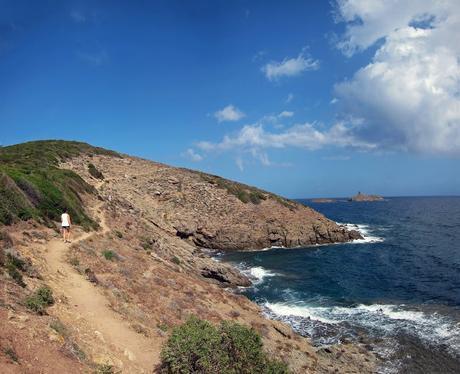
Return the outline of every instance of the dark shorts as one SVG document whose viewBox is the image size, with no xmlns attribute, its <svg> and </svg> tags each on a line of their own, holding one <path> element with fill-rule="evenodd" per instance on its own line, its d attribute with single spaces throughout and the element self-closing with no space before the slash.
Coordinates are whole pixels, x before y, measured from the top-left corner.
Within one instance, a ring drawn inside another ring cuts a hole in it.
<svg viewBox="0 0 460 374">
<path fill-rule="evenodd" d="M 62 229 L 65 230 L 70 230 L 70 226 L 62 226 Z"/>
</svg>

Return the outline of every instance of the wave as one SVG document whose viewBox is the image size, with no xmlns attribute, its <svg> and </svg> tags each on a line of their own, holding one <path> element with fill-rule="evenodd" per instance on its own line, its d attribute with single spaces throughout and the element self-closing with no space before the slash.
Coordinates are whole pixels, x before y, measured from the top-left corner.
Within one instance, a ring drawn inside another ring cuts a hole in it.
<svg viewBox="0 0 460 374">
<path fill-rule="evenodd" d="M 278 276 L 279 274 L 270 271 L 260 266 L 255 266 L 257 267 L 252 267 L 241 271 L 251 279 L 254 280 L 254 284 L 258 284 L 263 282 L 265 278 L 269 277 Z"/>
<path fill-rule="evenodd" d="M 372 230 L 369 225 L 363 224 L 341 223 L 337 222 L 337 224 L 346 228 L 349 230 L 356 230 L 362 235 L 363 239 L 357 239 L 353 240 L 353 243 L 374 243 L 383 242 L 384 238 L 377 236 L 376 236 L 372 234 Z"/>
<path fill-rule="evenodd" d="M 364 328 L 379 335 L 393 336 L 402 331 L 407 334 L 413 335 L 430 344 L 447 347 L 448 351 L 460 358 L 460 324 L 448 317 L 435 312 L 429 313 L 419 310 L 410 309 L 403 305 L 379 304 L 366 305 L 362 304 L 352 307 L 330 306 L 332 307 L 313 306 L 298 304 L 265 302 L 264 307 L 283 320 L 288 323 L 294 322 L 292 328 L 299 327 L 298 317 L 323 323 L 336 325 L 346 323 Z"/>
</svg>

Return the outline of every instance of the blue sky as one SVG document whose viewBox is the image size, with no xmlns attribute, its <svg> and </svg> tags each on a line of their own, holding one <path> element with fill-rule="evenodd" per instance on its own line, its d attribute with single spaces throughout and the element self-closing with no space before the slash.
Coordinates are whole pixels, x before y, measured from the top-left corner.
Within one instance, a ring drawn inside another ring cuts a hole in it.
<svg viewBox="0 0 460 374">
<path fill-rule="evenodd" d="M 460 7 L 458 2 L 394 1 L 349 0 L 330 1 L 129 1 L 0 1 L 0 142 L 4 145 L 39 139 L 61 139 L 78 140 L 169 164 L 201 170 L 254 185 L 291 197 L 348 196 L 360 191 L 391 196 L 460 194 L 460 45 Z"/>
</svg>

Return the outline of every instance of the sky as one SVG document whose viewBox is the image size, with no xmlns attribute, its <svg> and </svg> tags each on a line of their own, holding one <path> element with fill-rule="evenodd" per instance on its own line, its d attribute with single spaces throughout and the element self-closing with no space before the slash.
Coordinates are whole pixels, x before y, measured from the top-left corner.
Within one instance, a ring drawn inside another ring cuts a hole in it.
<svg viewBox="0 0 460 374">
<path fill-rule="evenodd" d="M 0 0 L 0 144 L 4 146 L 39 139 L 77 140 L 168 164 L 200 170 L 249 184 L 293 198 L 352 196 L 359 191 L 390 196 L 439 195 L 460 195 L 460 2 L 456 0 L 429 1 L 417 0 L 250 1 L 246 0 L 173 1 L 44 1 Z"/>
</svg>

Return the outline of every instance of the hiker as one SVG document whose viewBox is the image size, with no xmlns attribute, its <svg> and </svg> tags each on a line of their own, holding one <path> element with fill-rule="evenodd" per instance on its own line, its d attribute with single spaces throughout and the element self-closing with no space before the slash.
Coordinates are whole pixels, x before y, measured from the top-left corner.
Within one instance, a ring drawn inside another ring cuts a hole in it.
<svg viewBox="0 0 460 374">
<path fill-rule="evenodd" d="M 70 216 L 67 212 L 67 209 L 64 209 L 64 211 L 62 215 L 61 216 L 61 228 L 64 242 L 66 243 L 69 242 L 70 244 L 70 232 L 71 220 Z"/>
</svg>

